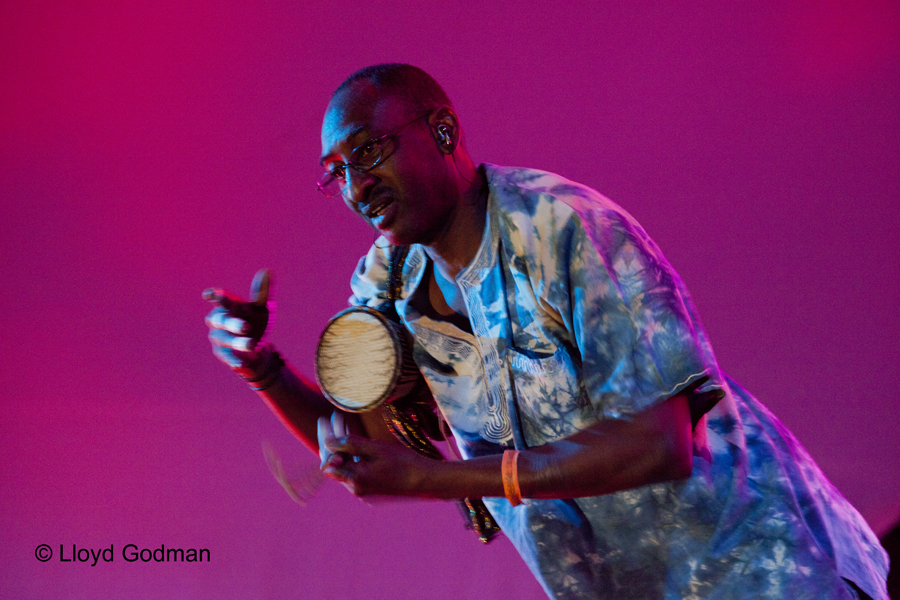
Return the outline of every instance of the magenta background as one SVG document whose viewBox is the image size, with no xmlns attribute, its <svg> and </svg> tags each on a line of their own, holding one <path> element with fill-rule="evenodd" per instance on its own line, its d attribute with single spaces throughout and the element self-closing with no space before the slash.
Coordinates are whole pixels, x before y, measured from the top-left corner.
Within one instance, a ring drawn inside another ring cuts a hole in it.
<svg viewBox="0 0 900 600">
<path fill-rule="evenodd" d="M 220 284 L 244 294 L 256 268 L 276 270 L 280 305 L 273 340 L 307 376 L 320 327 L 347 301 L 349 272 L 373 238 L 346 208 L 315 193 L 320 119 L 329 93 L 347 74 L 369 63 L 400 60 L 421 66 L 442 82 L 458 109 L 474 159 L 547 169 L 595 187 L 627 208 L 643 223 L 691 288 L 723 368 L 773 409 L 804 443 L 830 478 L 881 534 L 900 513 L 898 209 L 900 182 L 900 9 L 897 2 L 698 2 L 558 3 L 290 2 L 0 3 L 0 295 L 5 316 L 0 354 L 0 595 L 4 598 L 540 598 L 542 593 L 505 538 L 483 548 L 445 503 L 401 502 L 368 508 L 331 483 L 304 508 L 295 505 L 268 474 L 259 445 L 266 439 L 297 469 L 316 464 L 257 399 L 211 355 L 205 337 L 203 287 Z M 213 560 L 203 564 L 126 564 L 118 553 L 127 542 L 144 547 L 207 547 Z M 39 563 L 32 554 L 39 543 L 117 548 L 114 564 Z"/>
</svg>

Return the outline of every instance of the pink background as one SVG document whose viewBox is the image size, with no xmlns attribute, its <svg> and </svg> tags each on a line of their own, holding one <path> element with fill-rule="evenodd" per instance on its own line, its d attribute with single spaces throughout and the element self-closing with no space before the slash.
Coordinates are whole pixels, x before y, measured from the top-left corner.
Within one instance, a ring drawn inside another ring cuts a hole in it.
<svg viewBox="0 0 900 600">
<path fill-rule="evenodd" d="M 270 476 L 260 448 L 267 439 L 291 468 L 308 469 L 316 463 L 252 394 L 210 355 L 200 290 L 216 284 L 244 294 L 257 267 L 276 271 L 280 306 L 272 341 L 307 375 L 320 328 L 347 301 L 349 273 L 373 238 L 346 208 L 315 193 L 320 121 L 330 91 L 352 70 L 381 61 L 411 62 L 434 74 L 455 102 L 475 160 L 548 169 L 594 187 L 626 207 L 643 223 L 691 288 L 723 368 L 778 414 L 880 534 L 900 515 L 898 228 L 900 221 L 900 10 L 898 2 L 856 0 L 844 2 L 571 2 L 255 2 L 46 3 L 37 1 L 0 3 L 0 295 L 6 317 L 0 349 L 0 595 L 4 598 L 540 598 L 540 590 L 505 538 L 483 548 L 448 503 L 396 502 L 368 507 L 331 482 L 305 507 L 296 506 Z M 126 545 L 210 548 L 210 563 L 124 563 L 119 552 Z M 114 564 L 38 563 L 33 551 L 40 544 L 116 548 Z"/>
</svg>

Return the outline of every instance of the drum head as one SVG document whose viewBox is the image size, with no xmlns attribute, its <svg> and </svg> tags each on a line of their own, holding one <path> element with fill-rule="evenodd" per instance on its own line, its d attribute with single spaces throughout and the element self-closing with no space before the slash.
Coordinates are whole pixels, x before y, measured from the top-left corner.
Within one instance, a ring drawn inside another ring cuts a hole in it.
<svg viewBox="0 0 900 600">
<path fill-rule="evenodd" d="M 333 403 L 344 410 L 352 412 L 362 412 L 373 409 L 386 400 L 393 392 L 400 372 L 401 352 L 399 343 L 384 316 L 373 308 L 355 307 L 337 314 L 329 323 L 320 338 L 316 356 L 316 376 L 323 393 Z"/>
</svg>

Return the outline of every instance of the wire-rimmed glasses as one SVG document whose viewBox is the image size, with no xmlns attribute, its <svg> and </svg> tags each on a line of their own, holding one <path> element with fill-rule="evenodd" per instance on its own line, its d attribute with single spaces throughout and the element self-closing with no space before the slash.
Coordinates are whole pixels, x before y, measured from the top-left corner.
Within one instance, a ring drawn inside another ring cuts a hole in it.
<svg viewBox="0 0 900 600">
<path fill-rule="evenodd" d="M 346 186 L 346 168 L 350 167 L 360 173 L 364 173 L 378 166 L 386 157 L 384 153 L 384 140 L 397 133 L 402 129 L 425 116 L 431 113 L 431 109 L 379 137 L 368 140 L 352 151 L 348 162 L 334 166 L 321 176 L 316 185 L 318 191 L 327 197 L 331 198 L 343 193 Z"/>
</svg>

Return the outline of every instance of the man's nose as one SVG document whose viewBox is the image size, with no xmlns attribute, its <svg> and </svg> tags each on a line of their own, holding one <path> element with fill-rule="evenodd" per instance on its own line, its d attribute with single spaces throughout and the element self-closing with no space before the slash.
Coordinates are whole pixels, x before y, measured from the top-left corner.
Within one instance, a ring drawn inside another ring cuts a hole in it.
<svg viewBox="0 0 900 600">
<path fill-rule="evenodd" d="M 375 183 L 376 179 L 369 171 L 363 172 L 357 170 L 351 167 L 348 167 L 345 174 L 346 180 L 343 190 L 344 199 L 355 208 L 361 202 L 365 199 L 365 193 L 366 189 Z"/>
</svg>

